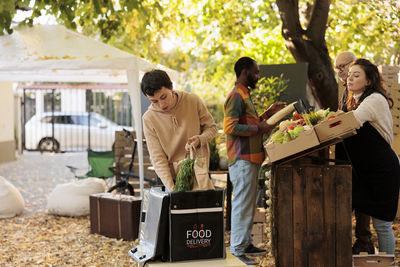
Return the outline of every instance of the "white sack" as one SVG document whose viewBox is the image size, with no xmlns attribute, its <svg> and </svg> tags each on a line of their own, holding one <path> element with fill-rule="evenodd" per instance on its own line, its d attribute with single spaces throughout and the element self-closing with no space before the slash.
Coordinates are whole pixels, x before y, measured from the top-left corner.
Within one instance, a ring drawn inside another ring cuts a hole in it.
<svg viewBox="0 0 400 267">
<path fill-rule="evenodd" d="M 24 209 L 24 201 L 20 193 L 15 186 L 8 182 L 5 178 L 0 176 L 0 219 L 13 217 L 22 213 Z"/>
<path fill-rule="evenodd" d="M 52 214 L 66 216 L 80 216 L 89 214 L 89 195 L 97 193 L 105 192 L 105 184 L 104 180 L 97 178 L 85 178 L 87 179 L 77 180 L 70 183 L 60 184 L 55 187 L 51 193 L 48 199 L 47 208 L 49 213 Z"/>
</svg>

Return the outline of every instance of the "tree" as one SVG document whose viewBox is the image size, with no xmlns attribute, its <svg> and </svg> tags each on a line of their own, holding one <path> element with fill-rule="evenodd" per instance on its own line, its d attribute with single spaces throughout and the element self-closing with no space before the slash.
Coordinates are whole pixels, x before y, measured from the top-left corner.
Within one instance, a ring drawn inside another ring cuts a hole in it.
<svg viewBox="0 0 400 267">
<path fill-rule="evenodd" d="M 15 14 L 17 10 L 24 10 L 24 11 L 28 10 L 27 5 L 29 4 L 30 0 L 2 0 L 0 3 L 0 35 L 5 29 L 10 35 L 12 32 L 11 25 L 12 19 Z"/>
<path fill-rule="evenodd" d="M 336 84 L 331 61 L 339 51 L 352 50 L 356 55 L 373 59 L 375 63 L 400 64 L 400 42 L 399 13 L 400 5 L 397 0 L 356 1 L 352 0 L 293 0 L 289 1 L 279 0 L 250 1 L 224 0 L 178 0 L 174 1 L 134 0 L 61 0 L 57 1 L 35 0 L 30 16 L 23 23 L 32 24 L 35 18 L 43 14 L 53 14 L 59 23 L 121 49 L 186 73 L 187 79 L 185 87 L 201 95 L 207 101 L 221 103 L 233 84 L 233 63 L 238 57 L 246 55 L 255 58 L 259 64 L 272 64 L 300 62 L 308 62 L 310 84 L 322 107 L 336 108 Z M 0 0 L 0 32 L 12 31 L 10 22 L 16 11 L 29 4 L 30 0 Z M 166 39 L 175 43 L 175 48 L 169 51 L 164 51 L 161 46 Z"/>
<path fill-rule="evenodd" d="M 319 104 L 323 108 L 330 108 L 335 111 L 338 106 L 337 102 L 338 96 L 337 83 L 334 75 L 330 57 L 325 40 L 325 35 L 330 5 L 330 0 L 315 0 L 313 5 L 309 4 L 305 14 L 304 29 L 300 22 L 298 1 L 294 1 L 276 0 L 282 20 L 282 34 L 285 40 L 286 46 L 296 60 L 296 62 L 308 62 L 308 76 L 310 87 Z"/>
<path fill-rule="evenodd" d="M 327 45 L 325 39 L 329 41 L 331 50 L 336 54 L 340 51 L 352 50 L 357 56 L 371 58 L 377 64 L 400 64 L 400 31 L 398 26 L 400 17 L 400 2 L 393 0 L 363 1 L 334 1 L 331 7 L 331 0 L 325 0 L 303 1 L 303 7 L 300 11 L 301 1 L 294 1 L 276 0 L 282 20 L 282 33 L 287 48 L 298 62 L 309 62 L 308 76 L 313 93 L 321 107 L 337 110 L 337 84 L 335 80 Z"/>
</svg>

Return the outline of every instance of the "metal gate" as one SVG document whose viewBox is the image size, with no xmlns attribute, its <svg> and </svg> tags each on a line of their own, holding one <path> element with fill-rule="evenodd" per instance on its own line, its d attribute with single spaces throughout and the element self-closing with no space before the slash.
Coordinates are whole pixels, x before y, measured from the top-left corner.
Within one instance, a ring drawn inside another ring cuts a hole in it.
<svg viewBox="0 0 400 267">
<path fill-rule="evenodd" d="M 77 85 L 55 84 L 37 84 L 39 85 L 22 86 L 18 87 L 22 92 L 22 143 L 23 149 L 32 150 L 61 152 L 70 151 L 85 151 L 89 149 L 100 151 L 112 150 L 114 142 L 115 131 L 120 131 L 124 128 L 133 131 L 130 99 L 126 85 Z"/>
</svg>

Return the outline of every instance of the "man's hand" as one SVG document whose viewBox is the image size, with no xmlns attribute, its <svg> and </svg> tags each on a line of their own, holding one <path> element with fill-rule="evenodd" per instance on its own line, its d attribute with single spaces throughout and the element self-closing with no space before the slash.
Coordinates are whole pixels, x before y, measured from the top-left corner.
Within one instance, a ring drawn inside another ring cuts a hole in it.
<svg viewBox="0 0 400 267">
<path fill-rule="evenodd" d="M 272 125 L 267 124 L 265 120 L 264 120 L 262 121 L 258 124 L 258 133 L 266 133 L 270 131 L 275 127 Z"/>
<path fill-rule="evenodd" d="M 277 112 L 287 106 L 285 102 L 275 102 L 277 103 L 273 103 L 260 117 L 261 119 L 266 120 L 272 116 Z"/>
<path fill-rule="evenodd" d="M 193 136 L 189 138 L 185 146 L 185 150 L 188 151 L 190 151 L 190 146 L 192 146 L 196 148 L 198 148 L 199 147 L 201 143 L 200 144 L 200 140 L 199 136 L 195 135 L 197 136 Z"/>
</svg>

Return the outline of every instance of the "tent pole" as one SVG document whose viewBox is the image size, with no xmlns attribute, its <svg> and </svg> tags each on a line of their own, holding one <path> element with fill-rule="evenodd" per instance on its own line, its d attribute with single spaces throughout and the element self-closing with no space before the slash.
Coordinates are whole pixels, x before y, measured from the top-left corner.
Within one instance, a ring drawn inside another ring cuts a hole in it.
<svg viewBox="0 0 400 267">
<path fill-rule="evenodd" d="M 139 70 L 135 69 L 128 69 L 127 72 L 128 83 L 128 87 L 130 94 L 132 109 L 134 120 L 134 128 L 136 132 L 136 137 L 138 141 L 137 143 L 138 145 L 139 166 L 140 188 L 140 196 L 143 197 L 144 172 L 143 157 L 143 142 L 140 140 L 143 140 L 142 132 L 141 111 L 141 102 L 140 89 L 139 74 Z"/>
</svg>

